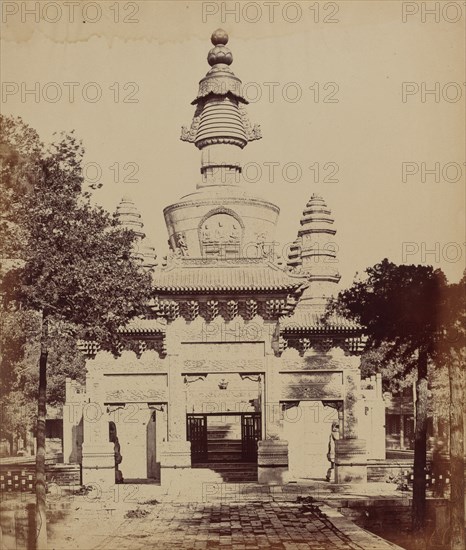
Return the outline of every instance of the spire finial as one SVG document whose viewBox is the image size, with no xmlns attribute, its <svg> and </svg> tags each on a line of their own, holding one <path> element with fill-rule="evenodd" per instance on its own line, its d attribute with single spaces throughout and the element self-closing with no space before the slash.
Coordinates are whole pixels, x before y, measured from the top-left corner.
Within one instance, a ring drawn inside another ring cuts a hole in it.
<svg viewBox="0 0 466 550">
<path fill-rule="evenodd" d="M 218 28 L 212 33 L 211 37 L 211 41 L 214 46 L 222 45 L 226 45 L 228 42 L 229 38 L 227 33 L 224 29 Z"/>
<path fill-rule="evenodd" d="M 211 39 L 213 46 L 208 53 L 207 60 L 211 67 L 204 78 L 199 83 L 198 95 L 192 103 L 197 108 L 190 128 L 182 127 L 181 139 L 195 144 L 198 149 L 202 150 L 201 165 L 201 172 L 203 179 L 198 188 L 209 185 L 236 185 L 240 182 L 237 176 L 242 172 L 238 154 L 239 150 L 244 148 L 248 142 L 261 138 L 260 127 L 250 123 L 244 107 L 248 102 L 242 93 L 242 83 L 229 66 L 233 60 L 232 53 L 226 45 L 229 39 L 227 32 L 220 28 L 212 32 Z"/>
<path fill-rule="evenodd" d="M 227 32 L 223 29 L 219 28 L 212 33 L 211 37 L 211 41 L 214 46 L 209 52 L 207 58 L 209 65 L 213 67 L 215 65 L 219 64 L 223 64 L 228 66 L 232 64 L 233 58 L 232 53 L 226 45 L 229 39 Z"/>
</svg>

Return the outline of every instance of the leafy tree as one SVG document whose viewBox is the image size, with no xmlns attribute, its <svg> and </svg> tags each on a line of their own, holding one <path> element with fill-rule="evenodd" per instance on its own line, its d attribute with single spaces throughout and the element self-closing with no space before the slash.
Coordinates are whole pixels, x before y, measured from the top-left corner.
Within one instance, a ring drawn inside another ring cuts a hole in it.
<svg viewBox="0 0 466 550">
<path fill-rule="evenodd" d="M 27 439 L 26 435 L 32 429 L 35 416 L 35 411 L 31 409 L 31 397 L 25 392 L 18 375 L 20 367 L 23 363 L 30 362 L 37 369 L 37 358 L 32 356 L 33 350 L 30 344 L 35 338 L 40 325 L 38 317 L 32 312 L 21 310 L 17 311 L 1 311 L 2 328 L 0 334 L 0 377 L 2 381 L 0 388 L 1 424 L 2 437 L 9 440 L 11 452 L 16 452 L 16 443 L 19 437 Z"/>
<path fill-rule="evenodd" d="M 386 260 L 366 270 L 367 277 L 354 283 L 350 289 L 340 292 L 337 299 L 330 306 L 330 311 L 336 311 L 357 321 L 366 328 L 368 336 L 368 349 L 385 348 L 385 359 L 389 362 L 395 362 L 405 367 L 400 371 L 401 377 L 415 369 L 417 374 L 416 387 L 416 415 L 412 522 L 413 530 L 418 533 L 423 530 L 425 523 L 426 489 L 426 448 L 428 397 L 428 363 L 435 363 L 440 349 L 444 350 L 449 349 L 448 336 L 452 327 L 452 316 L 444 314 L 454 305 L 448 299 L 447 282 L 442 270 L 435 270 L 430 266 L 396 265 Z"/>
<path fill-rule="evenodd" d="M 461 550 L 466 547 L 465 526 L 465 506 L 464 451 L 464 425 L 466 378 L 465 372 L 466 358 L 466 270 L 460 282 L 449 286 L 443 309 L 439 313 L 444 328 L 444 337 L 439 343 L 435 356 L 438 364 L 448 369 L 450 396 L 449 416 L 450 422 L 450 469 L 451 483 L 450 506 L 450 550 Z"/>
<path fill-rule="evenodd" d="M 382 374 L 382 386 L 384 391 L 388 391 L 394 394 L 398 394 L 413 384 L 414 378 L 412 373 L 406 373 L 406 366 L 395 357 L 387 359 L 390 349 L 389 345 L 382 344 L 377 348 L 370 347 L 365 349 L 361 356 L 361 377 L 364 378 L 377 373 Z"/>
<path fill-rule="evenodd" d="M 37 402 L 38 392 L 38 378 L 37 359 L 40 347 L 40 315 L 36 312 L 28 310 L 11 310 L 2 312 L 2 329 L 0 335 L 0 376 L 2 383 L 0 390 L 0 405 L 2 412 L 2 437 L 9 439 L 11 452 L 15 452 L 16 442 L 20 437 L 27 442 L 29 433 L 35 429 L 36 411 L 31 409 L 32 403 Z M 78 353 L 76 338 L 59 325 L 51 327 L 51 339 L 48 362 L 47 391 L 47 405 L 61 406 L 65 400 L 65 378 L 70 377 L 83 383 L 85 379 L 85 361 L 83 355 Z"/>
<path fill-rule="evenodd" d="M 41 329 L 40 334 L 36 472 L 36 512 L 37 548 L 46 548 L 45 428 L 46 411 L 47 369 L 52 339 L 60 338 L 60 328 L 65 324 L 74 328 L 74 335 L 98 340 L 111 339 L 119 327 L 132 317 L 143 313 L 151 292 L 150 275 L 142 271 L 132 258 L 131 249 L 135 236 L 133 232 L 121 229 L 113 218 L 101 208 L 91 205 L 89 194 L 82 191 L 83 178 L 81 165 L 83 148 L 73 135 L 62 135 L 46 150 L 40 145 L 36 133 L 28 128 L 21 120 L 1 117 L 0 153 L 4 158 L 2 173 L 6 176 L 1 196 L 6 198 L 2 228 L 9 240 L 6 251 L 22 262 L 8 270 L 1 281 L 5 308 L 14 306 L 37 312 L 40 316 Z"/>
<path fill-rule="evenodd" d="M 361 376 L 364 378 L 378 373 L 382 375 L 382 383 L 383 391 L 387 391 L 394 395 L 400 395 L 407 389 L 411 390 L 416 380 L 416 368 L 406 373 L 406 365 L 395 360 L 387 361 L 386 356 L 389 351 L 388 346 L 381 344 L 379 348 L 365 349 L 361 356 Z M 429 394 L 428 413 L 433 419 L 434 434 L 448 424 L 449 418 L 450 396 L 448 366 L 438 363 L 434 364 L 430 363 L 428 369 L 428 380 Z M 444 438 L 445 433 L 441 432 Z"/>
<path fill-rule="evenodd" d="M 2 438 L 6 438 L 9 442 L 11 452 L 16 452 L 18 439 L 21 437 L 25 443 L 28 441 L 28 434 L 35 428 L 36 412 L 37 406 L 34 406 L 34 402 L 27 399 L 22 391 L 16 390 L 8 393 L 0 397 L 1 416 L 0 418 Z"/>
</svg>

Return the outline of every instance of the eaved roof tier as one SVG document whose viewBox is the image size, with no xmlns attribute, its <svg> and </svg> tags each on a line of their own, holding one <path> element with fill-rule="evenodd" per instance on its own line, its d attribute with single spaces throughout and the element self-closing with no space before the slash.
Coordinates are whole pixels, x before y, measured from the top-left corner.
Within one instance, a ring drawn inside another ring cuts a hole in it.
<svg viewBox="0 0 466 550">
<path fill-rule="evenodd" d="M 129 321 L 125 326 L 120 328 L 118 332 L 125 334 L 157 334 L 164 334 L 166 330 L 166 320 L 159 318 L 154 319 L 137 317 Z"/>
<path fill-rule="evenodd" d="M 361 326 L 356 322 L 339 315 L 332 315 L 326 318 L 324 314 L 318 312 L 298 309 L 290 317 L 280 317 L 280 328 L 283 333 L 342 333 L 361 334 L 363 330 Z"/>
<path fill-rule="evenodd" d="M 186 258 L 179 264 L 175 264 L 154 272 L 153 278 L 154 290 L 165 293 L 176 293 L 197 292 L 210 293 L 230 291 L 253 291 L 260 292 L 275 291 L 292 292 L 308 284 L 305 278 L 291 275 L 274 264 L 265 262 L 255 262 L 251 260 L 244 262 L 237 260 L 231 263 L 224 261 L 215 261 L 199 264 L 199 260 Z"/>
</svg>

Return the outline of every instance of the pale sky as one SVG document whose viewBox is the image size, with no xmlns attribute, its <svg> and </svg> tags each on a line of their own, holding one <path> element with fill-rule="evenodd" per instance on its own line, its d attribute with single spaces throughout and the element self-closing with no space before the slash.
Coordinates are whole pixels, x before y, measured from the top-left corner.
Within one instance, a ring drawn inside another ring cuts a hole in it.
<svg viewBox="0 0 466 550">
<path fill-rule="evenodd" d="M 199 179 L 200 153 L 193 145 L 179 141 L 181 126 L 191 124 L 198 82 L 209 69 L 206 59 L 212 31 L 221 26 L 229 33 L 234 73 L 243 81 L 251 122 L 261 124 L 263 139 L 249 144 L 242 154 L 246 170 L 245 184 L 253 193 L 275 202 L 281 210 L 276 238 L 284 244 L 295 239 L 303 208 L 313 192 L 321 193 L 334 213 L 342 286 L 350 285 L 355 273 L 387 257 L 395 263 L 427 263 L 443 269 L 451 282 L 459 280 L 465 265 L 465 12 L 463 3 L 431 16 L 421 12 L 422 3 L 391 1 L 294 2 L 242 2 L 234 14 L 235 2 L 166 2 L 158 1 L 65 3 L 43 1 L 37 15 L 24 10 L 34 8 L 35 2 L 3 2 L 1 112 L 20 116 L 48 142 L 54 132 L 75 130 L 85 145 L 89 179 L 96 174 L 94 163 L 98 164 L 103 188 L 95 192 L 95 200 L 112 211 L 123 195 L 129 194 L 140 209 L 148 236 L 153 240 L 160 259 L 167 251 L 163 208 L 194 190 Z M 293 166 L 298 165 L 301 173 L 296 182 Z M 259 166 L 263 176 L 254 184 Z M 268 181 L 272 164 L 275 178 Z M 39 96 L 24 91 L 36 88 Z M 402 162 L 408 172 L 403 181 Z"/>
</svg>

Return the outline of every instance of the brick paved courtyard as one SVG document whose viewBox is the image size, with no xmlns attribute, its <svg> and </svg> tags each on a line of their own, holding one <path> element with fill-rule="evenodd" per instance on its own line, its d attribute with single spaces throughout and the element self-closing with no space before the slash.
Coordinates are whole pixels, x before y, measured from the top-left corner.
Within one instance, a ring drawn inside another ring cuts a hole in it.
<svg viewBox="0 0 466 550">
<path fill-rule="evenodd" d="M 68 518 L 60 524 L 60 529 L 50 537 L 51 547 L 57 550 L 73 549 L 88 550 L 112 550 L 161 549 L 196 550 L 217 548 L 234 549 L 251 549 L 268 548 L 288 550 L 308 549 L 319 550 L 393 550 L 397 547 L 358 527 L 335 510 L 321 503 L 317 505 L 303 501 L 299 502 L 294 495 L 290 500 L 277 500 L 273 498 L 239 502 L 183 502 L 144 500 L 123 509 L 104 510 L 96 508 L 93 513 L 89 507 L 85 510 L 76 505 Z"/>
<path fill-rule="evenodd" d="M 155 506 L 149 516 L 135 520 L 128 520 L 121 525 L 115 534 L 98 544 L 97 549 L 117 548 L 126 549 L 163 547 L 168 548 L 190 549 L 227 548 L 237 549 L 244 548 L 274 548 L 279 549 L 312 548 L 316 550 L 361 550 L 361 546 L 352 542 L 326 519 L 318 518 L 315 513 L 300 513 L 301 508 L 298 504 L 267 502 L 254 502 L 246 504 L 230 504 L 190 505 L 166 503 Z"/>
</svg>

